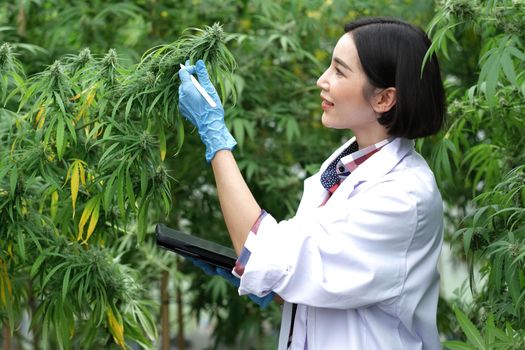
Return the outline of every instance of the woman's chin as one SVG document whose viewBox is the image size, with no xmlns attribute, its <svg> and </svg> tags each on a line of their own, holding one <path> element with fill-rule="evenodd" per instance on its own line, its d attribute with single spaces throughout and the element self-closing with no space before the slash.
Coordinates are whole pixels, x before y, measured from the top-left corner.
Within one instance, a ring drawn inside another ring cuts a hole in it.
<svg viewBox="0 0 525 350">
<path fill-rule="evenodd" d="M 325 111 L 322 115 L 321 122 L 324 127 L 329 128 L 333 128 L 333 126 L 330 120 L 329 115 L 328 117 Z"/>
<path fill-rule="evenodd" d="M 327 128 L 336 129 L 342 129 L 346 128 L 342 126 L 337 123 L 327 115 L 326 111 L 325 113 L 323 113 L 321 120 L 322 125 Z"/>
</svg>

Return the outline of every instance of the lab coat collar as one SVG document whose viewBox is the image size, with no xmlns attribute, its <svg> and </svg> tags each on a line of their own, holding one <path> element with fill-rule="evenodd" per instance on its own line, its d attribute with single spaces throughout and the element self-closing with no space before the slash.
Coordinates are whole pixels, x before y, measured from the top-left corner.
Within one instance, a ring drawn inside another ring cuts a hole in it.
<svg viewBox="0 0 525 350">
<path fill-rule="evenodd" d="M 351 173 L 349 177 L 352 177 L 359 181 L 371 181 L 382 177 L 393 169 L 405 156 L 408 152 L 414 149 L 414 141 L 404 138 L 397 137 L 392 140 L 392 141 L 383 147 L 377 153 L 373 155 Z"/>
<path fill-rule="evenodd" d="M 347 198 L 353 195 L 354 190 L 359 187 L 361 190 L 374 184 L 395 167 L 408 153 L 414 149 L 414 141 L 404 138 L 397 137 L 368 159 L 350 174 L 342 183 L 332 197 L 343 196 Z M 334 159 L 345 149 L 355 141 L 355 137 L 353 137 L 333 152 L 321 166 L 319 172 L 306 179 L 304 183 L 304 187 L 303 202 L 312 204 L 316 207 L 321 204 L 328 194 L 320 182 L 320 176 Z M 299 209 L 302 209 L 302 204 Z"/>
<path fill-rule="evenodd" d="M 381 150 L 372 156 L 350 174 L 350 177 L 360 180 L 369 180 L 381 177 L 390 171 L 396 165 L 400 162 L 408 152 L 414 149 L 414 141 L 405 138 L 397 137 L 381 148 Z M 340 153 L 351 145 L 356 139 L 354 136 L 335 151 L 324 161 L 319 170 L 318 174 L 322 174 L 330 164 Z"/>
<path fill-rule="evenodd" d="M 410 152 L 414 149 L 414 141 L 405 138 L 397 137 L 374 154 L 362 164 L 355 169 L 343 182 L 334 195 L 343 195 L 347 198 L 353 195 L 358 186 L 360 191 L 371 186 L 380 181 L 380 179 L 388 173 Z"/>
</svg>

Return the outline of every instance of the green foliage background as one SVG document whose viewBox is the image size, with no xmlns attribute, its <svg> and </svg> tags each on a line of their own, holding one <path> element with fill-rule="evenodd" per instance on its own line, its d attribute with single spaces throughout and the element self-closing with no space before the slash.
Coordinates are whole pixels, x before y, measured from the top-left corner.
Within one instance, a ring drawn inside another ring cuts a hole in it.
<svg viewBox="0 0 525 350">
<path fill-rule="evenodd" d="M 226 44 L 207 60 L 226 105 L 226 121 L 239 143 L 236 157 L 260 205 L 282 220 L 294 213 L 301 194 L 302 180 L 316 169 L 334 147 L 350 134 L 321 127 L 317 78 L 329 63 L 331 52 L 347 21 L 366 15 L 394 15 L 429 29 L 446 83 L 449 109 L 448 124 L 442 134 L 418 142 L 418 147 L 434 170 L 446 204 L 447 234 L 456 258 L 469 264 L 472 276 L 481 275 L 482 284 L 470 283 L 474 301 L 468 303 L 459 289 L 457 300 L 440 300 L 438 326 L 450 349 L 520 349 L 524 347 L 525 256 L 524 117 L 525 76 L 523 72 L 525 7 L 522 1 L 354 1 L 318 0 L 246 1 L 176 0 L 108 1 L 21 0 L 0 3 L 0 43 L 9 42 L 0 49 L 0 96 L 4 104 L 0 113 L 0 316 L 16 342 L 38 348 L 108 348 L 138 344 L 145 348 L 159 347 L 160 282 L 163 272 L 170 271 L 170 291 L 183 299 L 183 323 L 208 313 L 214 326 L 213 344 L 242 349 L 275 348 L 280 313 L 276 304 L 262 311 L 219 278 L 207 277 L 175 256 L 154 247 L 153 223 L 162 221 L 196 235 L 230 245 L 217 202 L 213 179 L 196 132 L 176 114 L 176 65 L 181 58 L 202 56 L 195 43 L 202 38 L 197 30 L 184 31 L 190 27 L 203 28 L 220 21 L 226 34 L 216 42 Z M 79 224 L 85 211 L 85 232 L 97 211 L 91 238 L 78 240 Z M 26 314 L 31 316 L 30 337 L 18 328 Z"/>
</svg>

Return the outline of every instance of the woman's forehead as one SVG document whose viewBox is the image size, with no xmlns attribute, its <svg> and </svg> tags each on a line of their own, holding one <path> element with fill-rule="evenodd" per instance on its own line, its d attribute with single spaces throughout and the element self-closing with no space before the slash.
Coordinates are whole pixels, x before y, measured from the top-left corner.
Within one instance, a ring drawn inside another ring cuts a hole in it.
<svg viewBox="0 0 525 350">
<path fill-rule="evenodd" d="M 338 58 L 349 64 L 359 63 L 359 58 L 353 37 L 350 33 L 344 33 L 338 41 L 333 51 L 333 58 L 337 57 Z"/>
</svg>

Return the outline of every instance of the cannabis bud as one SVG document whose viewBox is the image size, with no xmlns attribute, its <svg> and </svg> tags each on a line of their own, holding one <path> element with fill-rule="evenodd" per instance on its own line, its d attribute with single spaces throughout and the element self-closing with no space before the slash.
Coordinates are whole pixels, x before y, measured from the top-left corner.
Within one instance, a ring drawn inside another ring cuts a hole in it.
<svg viewBox="0 0 525 350">
<path fill-rule="evenodd" d="M 84 67 L 87 63 L 91 62 L 93 58 L 92 57 L 91 52 L 89 48 L 84 48 L 78 55 L 76 61 L 79 67 Z"/>
<path fill-rule="evenodd" d="M 150 85 L 150 86 L 154 85 L 156 78 L 156 77 L 154 73 L 150 71 L 147 71 L 145 75 L 142 77 L 143 81 L 146 85 Z"/>
<path fill-rule="evenodd" d="M 452 0 L 445 3 L 445 8 L 450 15 L 458 19 L 458 20 L 467 21 L 474 18 L 476 15 L 476 11 L 475 7 L 477 2 L 470 0 Z"/>
<path fill-rule="evenodd" d="M 13 58 L 14 54 L 13 54 L 11 45 L 9 43 L 5 43 L 0 46 L 0 71 L 5 71 L 10 70 L 11 66 L 12 66 Z"/>
<path fill-rule="evenodd" d="M 220 42 L 224 42 L 225 36 L 222 26 L 218 23 L 214 23 L 211 27 L 206 27 L 205 30 L 205 37 L 207 36 L 210 43 Z"/>
<path fill-rule="evenodd" d="M 104 57 L 102 61 L 102 65 L 106 67 L 114 67 L 117 65 L 118 61 L 118 57 L 117 53 L 115 49 L 110 49 Z"/>
</svg>

